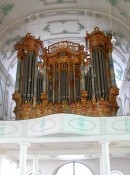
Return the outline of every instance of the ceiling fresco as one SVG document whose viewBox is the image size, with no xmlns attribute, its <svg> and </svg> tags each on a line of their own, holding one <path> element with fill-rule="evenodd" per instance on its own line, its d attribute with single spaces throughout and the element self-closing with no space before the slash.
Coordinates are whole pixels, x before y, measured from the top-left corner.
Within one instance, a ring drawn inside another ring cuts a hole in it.
<svg viewBox="0 0 130 175">
<path fill-rule="evenodd" d="M 9 13 L 9 12 L 13 10 L 14 6 L 14 4 L 12 3 L 8 3 L 6 4 L 0 4 L 0 23 L 2 23 L 4 19 Z"/>
</svg>

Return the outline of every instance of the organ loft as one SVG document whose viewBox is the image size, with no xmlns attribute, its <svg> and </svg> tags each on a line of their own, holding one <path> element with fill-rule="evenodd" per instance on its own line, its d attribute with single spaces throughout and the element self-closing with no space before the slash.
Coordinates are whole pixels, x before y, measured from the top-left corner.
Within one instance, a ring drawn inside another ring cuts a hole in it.
<svg viewBox="0 0 130 175">
<path fill-rule="evenodd" d="M 93 32 L 86 34 L 85 39 L 85 43 L 88 50 L 86 51 L 84 50 L 84 46 L 78 43 L 74 43 L 69 41 L 63 41 L 55 43 L 45 48 L 40 38 L 37 39 L 29 33 L 24 37 L 14 46 L 17 51 L 18 63 L 17 67 L 16 82 L 15 91 L 13 94 L 13 100 L 15 100 L 16 104 L 14 111 L 17 120 L 35 118 L 57 113 L 64 113 L 77 114 L 87 116 L 101 117 L 105 116 L 106 117 L 115 116 L 117 112 L 118 108 L 116 100 L 116 96 L 118 95 L 119 91 L 116 85 L 113 65 L 112 56 L 112 50 L 111 35 L 107 35 L 101 31 L 98 27 L 95 27 Z"/>
</svg>

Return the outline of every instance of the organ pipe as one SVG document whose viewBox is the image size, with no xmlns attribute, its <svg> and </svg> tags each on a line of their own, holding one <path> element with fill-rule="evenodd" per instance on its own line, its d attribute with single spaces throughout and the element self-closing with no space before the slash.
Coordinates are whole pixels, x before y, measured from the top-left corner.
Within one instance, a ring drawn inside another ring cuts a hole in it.
<svg viewBox="0 0 130 175">
<path fill-rule="evenodd" d="M 16 91 L 18 91 L 19 93 L 20 89 L 20 79 L 21 73 L 20 75 L 21 67 L 21 61 L 22 60 L 18 59 L 17 68 L 16 81 L 15 87 Z"/>
<path fill-rule="evenodd" d="M 39 46 L 42 46 L 42 42 L 38 39 L 36 39 L 28 33 L 28 34 L 15 45 L 15 47 L 18 51 L 18 56 L 19 60 L 18 67 L 20 64 L 21 68 L 21 74 L 19 77 L 20 81 L 17 81 L 16 86 L 18 82 L 19 84 L 20 82 L 20 87 L 19 92 L 21 95 L 21 97 L 22 103 L 26 103 L 29 102 L 33 103 L 33 100 L 36 101 L 38 97 L 37 92 L 37 75 L 38 77 L 37 60 L 38 50 Z M 19 74 L 20 68 L 18 68 L 17 75 Z"/>
<path fill-rule="evenodd" d="M 108 99 L 109 90 L 112 87 L 115 87 L 115 81 L 114 70 L 112 62 L 111 54 L 110 54 L 112 50 L 112 45 L 110 42 L 110 36 L 106 36 L 100 31 L 98 27 L 95 27 L 95 31 L 90 34 L 87 34 L 86 40 L 89 42 L 89 49 L 91 53 L 92 65 L 92 75 L 94 75 L 94 78 L 92 78 L 92 88 L 96 89 L 95 90 L 95 94 L 96 100 L 101 99 Z M 110 76 L 111 78 L 111 85 L 110 82 Z M 110 69 L 110 73 L 109 75 L 109 71 Z M 93 93 L 94 95 L 94 91 L 93 89 Z M 106 56 L 109 55 L 109 57 Z M 110 67 L 110 68 L 107 67 L 111 66 Z M 107 88 L 109 87 L 109 89 Z"/>
<path fill-rule="evenodd" d="M 17 119 L 25 119 L 38 117 L 56 113 L 70 113 L 83 115 L 90 116 L 111 116 L 115 115 L 118 108 L 116 101 L 116 97 L 118 94 L 118 89 L 116 86 L 112 57 L 112 51 L 111 36 L 104 34 L 104 32 L 100 31 L 98 27 L 95 27 L 93 32 L 87 33 L 85 39 L 89 53 L 84 50 L 84 46 L 78 43 L 74 43 L 69 41 L 63 41 L 55 43 L 45 48 L 40 40 L 41 39 L 37 39 L 29 33 L 18 42 L 15 47 L 18 51 L 18 62 L 16 80 L 16 90 L 13 95 L 13 98 L 16 102 L 16 106 L 14 111 L 16 115 Z"/>
</svg>

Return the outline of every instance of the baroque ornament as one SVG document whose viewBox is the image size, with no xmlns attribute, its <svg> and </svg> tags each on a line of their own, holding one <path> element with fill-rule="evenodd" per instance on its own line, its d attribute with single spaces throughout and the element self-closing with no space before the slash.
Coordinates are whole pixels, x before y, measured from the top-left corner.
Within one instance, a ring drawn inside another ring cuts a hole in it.
<svg viewBox="0 0 130 175">
<path fill-rule="evenodd" d="M 115 77 L 112 58 L 112 52 L 111 35 L 107 35 L 102 32 L 98 27 L 95 27 L 93 32 L 86 34 L 85 38 L 86 42 L 89 46 L 90 55 L 84 50 L 84 46 L 78 43 L 74 43 L 69 41 L 63 41 L 55 43 L 45 48 L 42 42 L 39 38 L 37 39 L 29 33 L 18 42 L 15 47 L 18 51 L 18 61 L 16 81 L 16 86 L 13 98 L 16 102 L 16 106 L 14 110 L 17 119 L 27 119 L 39 117 L 57 113 L 66 113 L 77 114 L 87 116 L 95 116 L 99 117 L 108 116 L 115 116 L 118 109 L 116 101 L 116 96 L 118 95 L 119 91 L 116 86 Z"/>
</svg>

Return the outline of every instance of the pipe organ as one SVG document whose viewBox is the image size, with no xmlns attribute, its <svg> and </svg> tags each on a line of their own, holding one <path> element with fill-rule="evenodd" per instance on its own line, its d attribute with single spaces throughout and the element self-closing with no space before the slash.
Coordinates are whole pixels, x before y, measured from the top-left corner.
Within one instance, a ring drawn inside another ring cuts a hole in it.
<svg viewBox="0 0 130 175">
<path fill-rule="evenodd" d="M 69 113 L 78 114 L 86 116 L 108 116 L 115 116 L 118 108 L 116 101 L 116 97 L 119 91 L 116 85 L 114 73 L 112 58 L 112 50 L 111 37 L 110 35 L 106 35 L 96 27 L 95 27 L 93 32 L 89 34 L 87 33 L 85 37 L 85 41 L 89 47 L 87 53 L 84 49 L 84 46 L 78 43 L 74 43 L 69 41 L 63 41 L 55 43 L 45 48 L 41 40 L 34 37 L 29 33 L 18 42 L 15 46 L 18 52 L 18 60 L 15 91 L 12 99 L 16 101 L 16 106 L 14 110 L 16 115 L 16 119 L 27 119 L 39 117 L 56 113 Z"/>
<path fill-rule="evenodd" d="M 52 53 L 53 48 L 49 46 L 49 50 L 46 58 L 47 62 L 47 82 L 48 102 L 54 104 L 60 104 L 64 102 L 70 105 L 70 104 L 79 102 L 80 100 L 80 76 L 81 56 L 81 51 L 82 51 L 79 44 L 75 44 L 71 42 L 66 41 L 62 41 L 64 42 L 57 43 L 53 45 L 53 47 L 57 47 L 58 51 L 57 49 L 55 53 L 54 52 Z M 44 56 L 43 59 L 44 61 Z"/>
</svg>

